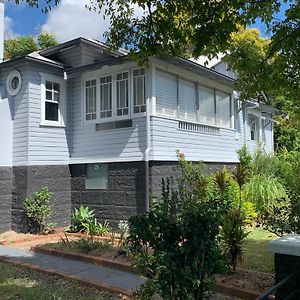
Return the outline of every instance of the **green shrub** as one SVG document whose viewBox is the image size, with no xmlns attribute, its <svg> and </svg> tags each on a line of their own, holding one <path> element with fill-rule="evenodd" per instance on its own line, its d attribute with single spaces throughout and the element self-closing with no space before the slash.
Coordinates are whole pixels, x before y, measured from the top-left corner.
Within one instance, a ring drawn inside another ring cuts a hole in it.
<svg viewBox="0 0 300 300">
<path fill-rule="evenodd" d="M 249 232 L 246 232 L 244 221 L 244 219 L 239 209 L 233 208 L 225 215 L 220 235 L 221 243 L 221 248 L 224 255 L 228 258 L 233 272 L 236 272 L 237 263 L 242 260 L 243 256 L 243 247 L 242 247 L 246 237 L 249 235 Z"/>
<path fill-rule="evenodd" d="M 151 210 L 148 214 L 143 214 L 131 217 L 129 221 L 130 233 L 128 240 L 135 259 L 135 265 L 148 279 L 139 292 L 139 299 L 150 299 L 154 294 L 158 294 L 164 299 L 202 299 L 209 297 L 213 281 L 212 274 L 221 266 L 217 238 L 225 205 L 221 198 L 217 195 L 214 181 L 211 177 L 203 175 L 203 164 L 194 165 L 185 161 L 181 153 L 179 159 L 182 175 L 178 182 L 179 190 L 178 194 L 166 184 L 163 192 L 163 196 L 161 200 L 153 203 Z"/>
<path fill-rule="evenodd" d="M 32 197 L 27 197 L 24 201 L 24 209 L 27 216 L 31 222 L 30 226 L 30 230 L 35 233 L 46 234 L 56 225 L 48 222 L 52 214 L 52 209 L 50 203 L 53 193 L 49 191 L 47 187 L 45 187 L 34 193 Z"/>
</svg>

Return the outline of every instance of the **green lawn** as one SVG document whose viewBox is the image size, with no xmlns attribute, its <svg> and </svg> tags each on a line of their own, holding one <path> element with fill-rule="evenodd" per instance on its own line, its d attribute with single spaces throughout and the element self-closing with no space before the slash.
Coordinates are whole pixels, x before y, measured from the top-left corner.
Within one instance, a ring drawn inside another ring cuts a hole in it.
<svg viewBox="0 0 300 300">
<path fill-rule="evenodd" d="M 252 269 L 257 271 L 266 272 L 274 272 L 274 255 L 268 251 L 268 243 L 269 241 L 277 238 L 277 236 L 265 230 L 258 228 L 253 228 L 251 232 L 246 241 L 244 245 L 245 250 L 244 261 L 240 265 L 240 267 L 248 269 Z"/>
<path fill-rule="evenodd" d="M 21 300 L 77 300 L 81 299 L 88 300 L 116 300 L 121 298 L 95 289 L 86 287 L 78 283 L 64 280 L 54 276 L 49 276 L 38 272 L 20 268 L 8 263 L 0 262 L 0 300 L 14 300 L 18 299 Z"/>
</svg>

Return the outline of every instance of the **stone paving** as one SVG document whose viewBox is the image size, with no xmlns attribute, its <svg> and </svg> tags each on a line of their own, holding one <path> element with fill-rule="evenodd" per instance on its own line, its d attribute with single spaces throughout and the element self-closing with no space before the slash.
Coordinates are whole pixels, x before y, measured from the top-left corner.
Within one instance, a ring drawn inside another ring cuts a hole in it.
<svg viewBox="0 0 300 300">
<path fill-rule="evenodd" d="M 100 284 L 105 284 L 112 287 L 125 290 L 135 291 L 144 281 L 144 279 L 135 274 L 106 267 L 94 265 L 74 260 L 48 255 L 10 247 L 0 246 L 0 257 L 4 257 L 13 262 L 19 262 L 32 265 L 38 267 L 45 269 L 50 269 L 58 273 L 68 276 L 75 276 L 86 281 L 88 281 Z"/>
</svg>

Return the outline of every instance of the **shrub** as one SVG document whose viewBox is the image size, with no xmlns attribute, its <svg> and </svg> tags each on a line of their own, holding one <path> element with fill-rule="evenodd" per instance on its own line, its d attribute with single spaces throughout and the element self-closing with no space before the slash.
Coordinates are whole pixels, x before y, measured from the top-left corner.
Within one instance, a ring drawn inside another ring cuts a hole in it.
<svg viewBox="0 0 300 300">
<path fill-rule="evenodd" d="M 37 233 L 43 234 L 47 234 L 55 224 L 53 223 L 49 223 L 48 221 L 52 214 L 52 209 L 50 203 L 53 193 L 49 191 L 47 187 L 43 187 L 38 191 L 33 194 L 33 196 L 27 197 L 24 201 L 24 209 L 27 216 L 31 222 L 30 226 L 32 232 Z"/>
<path fill-rule="evenodd" d="M 128 240 L 135 259 L 135 265 L 148 279 L 139 292 L 140 299 L 150 299 L 152 295 L 158 294 L 164 299 L 203 299 L 209 296 L 213 281 L 212 275 L 220 265 L 220 257 L 216 237 L 219 233 L 219 229 L 224 209 L 224 204 L 221 198 L 217 196 L 214 182 L 211 177 L 203 175 L 203 164 L 194 165 L 185 161 L 182 154 L 179 155 L 182 175 L 178 182 L 179 189 L 178 193 L 166 185 L 163 191 L 163 198 L 159 201 L 153 203 L 150 213 L 131 217 L 129 221 L 130 233 Z"/>
<path fill-rule="evenodd" d="M 221 241 L 221 246 L 223 254 L 228 258 L 233 272 L 236 272 L 237 263 L 242 260 L 243 256 L 243 249 L 242 247 L 246 237 L 250 234 L 247 232 L 244 225 L 244 221 L 240 209 L 232 208 L 226 215 L 223 221 L 220 237 Z"/>
</svg>

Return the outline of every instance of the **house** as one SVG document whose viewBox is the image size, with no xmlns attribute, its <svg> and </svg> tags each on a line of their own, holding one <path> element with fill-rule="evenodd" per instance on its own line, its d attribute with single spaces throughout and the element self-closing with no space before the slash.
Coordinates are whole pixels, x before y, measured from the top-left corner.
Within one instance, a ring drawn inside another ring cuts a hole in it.
<svg viewBox="0 0 300 300">
<path fill-rule="evenodd" d="M 213 70 L 181 57 L 164 59 L 151 57 L 147 66 L 141 67 L 122 50 L 112 51 L 103 43 L 83 38 L 77 38 L 54 47 L 16 59 L 5 61 L 0 64 L 0 165 L 0 231 L 12 229 L 20 231 L 25 229 L 26 222 L 22 203 L 25 197 L 46 185 L 54 194 L 55 221 L 61 226 L 69 224 L 72 209 L 81 204 L 95 210 L 97 217 L 114 222 L 148 210 L 150 196 L 159 193 L 161 177 L 168 176 L 177 163 L 176 150 L 183 151 L 189 161 L 202 161 L 215 167 L 238 163 L 236 151 L 246 144 L 252 152 L 258 141 L 262 142 L 266 151 L 273 152 L 273 125 L 272 114 L 277 111 L 266 105 L 248 101 L 241 104 L 234 89 L 234 79 L 226 74 Z"/>
</svg>

